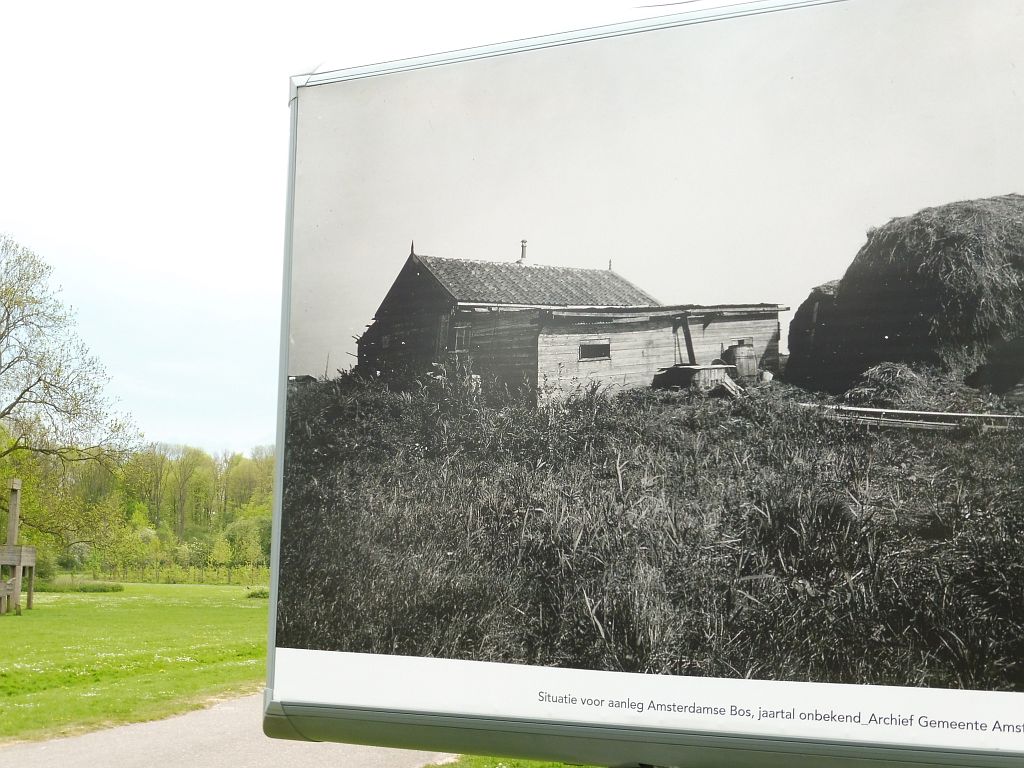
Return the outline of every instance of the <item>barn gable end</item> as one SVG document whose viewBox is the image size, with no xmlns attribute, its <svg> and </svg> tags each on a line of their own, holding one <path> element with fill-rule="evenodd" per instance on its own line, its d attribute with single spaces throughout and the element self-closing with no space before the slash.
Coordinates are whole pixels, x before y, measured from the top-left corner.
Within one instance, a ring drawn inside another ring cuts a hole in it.
<svg viewBox="0 0 1024 768">
<path fill-rule="evenodd" d="M 448 342 L 449 321 L 456 304 L 454 298 L 414 254 L 411 254 L 377 310 L 374 320 L 357 342 L 359 368 L 376 372 L 423 368 L 442 354 Z"/>
</svg>

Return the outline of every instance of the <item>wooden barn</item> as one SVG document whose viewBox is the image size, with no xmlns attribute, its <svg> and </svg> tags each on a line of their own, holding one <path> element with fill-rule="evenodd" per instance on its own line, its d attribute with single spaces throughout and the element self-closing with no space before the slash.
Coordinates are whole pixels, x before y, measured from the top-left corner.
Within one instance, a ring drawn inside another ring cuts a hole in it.
<svg viewBox="0 0 1024 768">
<path fill-rule="evenodd" d="M 582 383 L 595 382 L 625 388 L 650 386 L 660 370 L 679 364 L 708 365 L 740 346 L 751 348 L 757 367 L 777 370 L 780 338 L 779 313 L 788 308 L 777 304 L 701 306 L 697 305 L 664 305 L 611 270 L 541 266 L 526 263 L 525 256 L 516 262 L 493 262 L 432 257 L 411 253 L 364 334 L 358 340 L 358 368 L 368 372 L 424 369 L 434 362 L 455 356 L 470 360 L 474 371 L 512 386 L 524 385 L 551 393 Z"/>
</svg>

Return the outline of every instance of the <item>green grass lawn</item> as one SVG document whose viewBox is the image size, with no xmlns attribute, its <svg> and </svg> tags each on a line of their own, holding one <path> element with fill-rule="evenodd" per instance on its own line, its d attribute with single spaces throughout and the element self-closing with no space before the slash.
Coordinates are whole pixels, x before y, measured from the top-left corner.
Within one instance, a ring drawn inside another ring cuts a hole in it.
<svg viewBox="0 0 1024 768">
<path fill-rule="evenodd" d="M 267 599 L 247 599 L 245 587 L 235 586 L 129 584 L 119 593 L 36 593 L 34 610 L 0 618 L 0 741 L 47 738 L 107 725 L 154 719 L 186 711 L 218 696 L 258 690 L 265 679 Z"/>
</svg>

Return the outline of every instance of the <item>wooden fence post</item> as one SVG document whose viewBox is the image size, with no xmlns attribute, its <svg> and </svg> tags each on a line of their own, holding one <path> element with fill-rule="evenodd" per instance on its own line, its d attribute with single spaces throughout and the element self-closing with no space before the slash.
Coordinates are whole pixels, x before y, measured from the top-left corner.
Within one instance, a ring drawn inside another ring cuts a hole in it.
<svg viewBox="0 0 1024 768">
<path fill-rule="evenodd" d="M 9 483 L 10 493 L 7 535 L 7 546 L 16 548 L 20 518 L 20 499 L 21 483 L 20 479 L 11 479 Z M 20 613 L 20 600 L 22 576 L 22 567 L 19 561 L 13 568 L 13 603 L 15 614 Z"/>
</svg>

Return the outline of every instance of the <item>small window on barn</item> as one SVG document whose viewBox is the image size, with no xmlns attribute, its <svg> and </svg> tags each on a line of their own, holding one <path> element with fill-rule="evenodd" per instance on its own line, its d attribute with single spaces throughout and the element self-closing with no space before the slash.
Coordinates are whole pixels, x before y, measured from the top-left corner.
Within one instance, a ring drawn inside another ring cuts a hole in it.
<svg viewBox="0 0 1024 768">
<path fill-rule="evenodd" d="M 744 337 L 740 338 L 735 338 L 731 339 L 731 345 L 738 346 L 753 346 L 754 342 L 753 337 Z"/>
<path fill-rule="evenodd" d="M 389 349 L 391 342 L 391 336 L 388 334 L 384 334 L 381 339 L 381 347 L 384 349 Z"/>
<path fill-rule="evenodd" d="M 579 349 L 579 361 L 594 360 L 605 360 L 610 359 L 610 342 L 606 341 L 591 342 L 580 344 Z"/>
<path fill-rule="evenodd" d="M 454 329 L 454 340 L 450 350 L 452 352 L 468 352 L 471 340 L 471 328 L 468 326 L 456 326 Z"/>
</svg>

